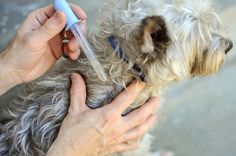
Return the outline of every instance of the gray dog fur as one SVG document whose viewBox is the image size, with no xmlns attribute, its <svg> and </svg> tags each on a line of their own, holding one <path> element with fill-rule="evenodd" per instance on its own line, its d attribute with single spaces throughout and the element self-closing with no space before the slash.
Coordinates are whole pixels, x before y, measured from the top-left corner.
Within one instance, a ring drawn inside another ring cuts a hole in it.
<svg viewBox="0 0 236 156">
<path fill-rule="evenodd" d="M 25 85 L 24 89 L 13 102 L 10 109 L 6 111 L 4 124 L 0 125 L 0 155 L 22 155 L 26 156 L 40 155 L 44 155 L 57 136 L 61 124 L 68 111 L 69 101 L 70 75 L 73 72 L 77 72 L 83 75 L 86 82 L 88 95 L 87 100 L 88 106 L 96 108 L 108 103 L 134 79 L 139 79 L 131 73 L 130 69 L 134 63 L 138 64 L 143 70 L 146 76 L 147 87 L 141 93 L 136 100 L 128 110 L 136 108 L 145 102 L 151 96 L 160 95 L 164 88 L 174 81 L 179 81 L 197 76 L 204 76 L 216 73 L 220 68 L 224 61 L 225 55 L 230 49 L 231 43 L 222 32 L 220 19 L 215 12 L 209 0 L 131 0 L 126 7 L 113 2 L 107 3 L 102 10 L 99 27 L 95 30 L 88 32 L 87 36 L 100 62 L 109 78 L 107 82 L 100 81 L 85 56 L 82 54 L 78 60 L 73 61 L 63 58 L 57 62 L 52 69 L 39 79 L 31 83 Z M 119 45 L 129 57 L 129 64 L 125 64 L 122 60 L 118 58 L 108 41 L 109 35 L 114 35 Z M 136 156 L 152 155 L 149 152 L 150 137 L 145 137 L 139 150 L 121 154 L 125 156 L 131 155 Z"/>
</svg>

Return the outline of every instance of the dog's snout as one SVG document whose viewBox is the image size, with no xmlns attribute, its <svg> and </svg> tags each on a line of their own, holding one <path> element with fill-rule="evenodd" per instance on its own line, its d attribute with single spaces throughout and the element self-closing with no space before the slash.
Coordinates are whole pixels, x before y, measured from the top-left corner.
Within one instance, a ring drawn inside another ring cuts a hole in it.
<svg viewBox="0 0 236 156">
<path fill-rule="evenodd" d="M 226 40 L 226 43 L 227 47 L 225 51 L 225 55 L 226 54 L 233 48 L 233 42 L 230 40 Z"/>
</svg>

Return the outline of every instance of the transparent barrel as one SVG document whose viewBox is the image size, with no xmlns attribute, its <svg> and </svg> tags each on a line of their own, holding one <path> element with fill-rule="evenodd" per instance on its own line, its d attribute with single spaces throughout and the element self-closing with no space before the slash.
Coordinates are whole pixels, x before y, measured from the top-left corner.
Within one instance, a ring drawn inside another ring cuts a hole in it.
<svg viewBox="0 0 236 156">
<path fill-rule="evenodd" d="M 91 47 L 84 34 L 81 28 L 81 25 L 77 23 L 78 24 L 74 24 L 70 29 L 75 37 L 79 42 L 81 47 L 91 64 L 98 76 L 100 80 L 105 81 L 107 81 L 107 77 L 103 69 L 103 68 L 96 57 L 95 53 L 93 52 Z"/>
</svg>

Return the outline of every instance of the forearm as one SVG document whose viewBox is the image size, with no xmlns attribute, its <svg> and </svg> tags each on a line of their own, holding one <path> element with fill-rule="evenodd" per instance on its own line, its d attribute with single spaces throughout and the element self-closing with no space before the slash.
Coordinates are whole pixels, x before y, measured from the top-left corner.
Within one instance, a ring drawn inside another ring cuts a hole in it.
<svg viewBox="0 0 236 156">
<path fill-rule="evenodd" d="M 15 86 L 19 84 L 20 84 L 20 80 L 18 80 L 18 75 L 17 77 L 15 73 L 14 75 L 14 69 L 12 69 L 12 67 L 8 64 L 6 59 L 5 56 L 7 52 L 7 50 L 4 50 L 6 51 L 0 53 L 0 96 L 2 95 Z"/>
</svg>

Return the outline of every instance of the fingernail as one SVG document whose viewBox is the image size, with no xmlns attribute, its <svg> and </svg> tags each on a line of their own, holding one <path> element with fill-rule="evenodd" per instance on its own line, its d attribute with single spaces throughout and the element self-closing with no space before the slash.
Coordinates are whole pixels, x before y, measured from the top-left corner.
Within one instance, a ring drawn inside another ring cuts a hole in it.
<svg viewBox="0 0 236 156">
<path fill-rule="evenodd" d="M 144 87 L 144 85 L 138 81 L 136 80 L 135 79 L 132 83 L 134 84 L 134 90 L 132 90 L 136 93 L 139 93 Z"/>
<path fill-rule="evenodd" d="M 72 73 L 71 75 L 71 79 L 74 80 L 76 79 L 77 75 L 76 73 Z"/>
<path fill-rule="evenodd" d="M 145 87 L 145 83 L 141 82 L 142 81 L 135 80 L 135 82 L 141 90 L 142 89 Z"/>
<path fill-rule="evenodd" d="M 74 61 L 78 59 L 78 54 L 75 52 L 71 52 L 67 55 L 69 55 L 70 59 Z"/>
<path fill-rule="evenodd" d="M 51 20 L 48 21 L 51 23 L 49 23 L 51 27 L 58 27 L 58 25 L 61 25 L 64 21 L 63 20 L 62 13 L 57 11 L 53 16 Z"/>
</svg>

